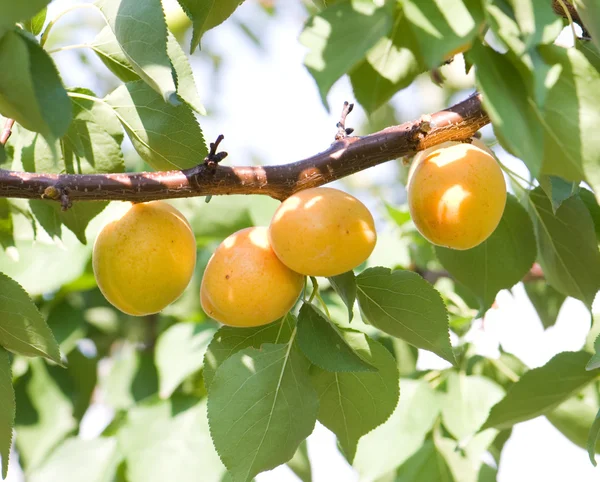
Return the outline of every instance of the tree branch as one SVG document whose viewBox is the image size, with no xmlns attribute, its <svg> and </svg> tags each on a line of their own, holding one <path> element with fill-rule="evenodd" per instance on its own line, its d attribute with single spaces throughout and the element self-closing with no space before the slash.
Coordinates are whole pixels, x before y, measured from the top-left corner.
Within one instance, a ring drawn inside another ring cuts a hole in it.
<svg viewBox="0 0 600 482">
<path fill-rule="evenodd" d="M 446 270 L 426 270 L 413 266 L 410 269 L 423 277 L 427 281 L 432 284 L 434 284 L 440 279 L 445 278 L 454 279 L 452 275 Z M 534 263 L 530 270 L 525 275 L 521 281 L 525 283 L 545 280 L 545 276 L 540 265 L 538 263 Z"/>
<path fill-rule="evenodd" d="M 5 124 L 3 129 L 0 133 L 0 145 L 5 145 L 10 137 L 12 133 L 12 128 L 15 122 L 13 119 L 5 119 Z"/>
<path fill-rule="evenodd" d="M 322 185 L 396 158 L 412 155 L 416 152 L 448 140 L 462 141 L 469 138 L 490 121 L 482 107 L 480 94 L 475 93 L 467 99 L 451 107 L 416 121 L 408 122 L 362 137 L 344 137 L 336 141 L 326 150 L 306 159 L 278 166 L 244 166 L 234 167 L 222 166 L 208 160 L 192 168 L 180 171 L 85 175 L 65 174 L 61 175 L 0 170 L 0 197 L 38 199 L 42 197 L 60 202 L 65 206 L 65 198 L 69 203 L 77 201 L 118 200 L 140 202 L 162 199 L 214 195 L 253 194 L 267 195 L 282 200 L 301 190 Z"/>
<path fill-rule="evenodd" d="M 589 33 L 584 24 L 578 12 L 575 7 L 570 0 L 563 0 L 564 4 L 565 5 L 572 20 L 582 28 L 582 33 L 583 37 L 589 38 L 590 37 Z M 561 17 L 568 18 L 567 13 L 564 9 L 559 0 L 553 0 L 552 5 L 554 12 Z"/>
</svg>

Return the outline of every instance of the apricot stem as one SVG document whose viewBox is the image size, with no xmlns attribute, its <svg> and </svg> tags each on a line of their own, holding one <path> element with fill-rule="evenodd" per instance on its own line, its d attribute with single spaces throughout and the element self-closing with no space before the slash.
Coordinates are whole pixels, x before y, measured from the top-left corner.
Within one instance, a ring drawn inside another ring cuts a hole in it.
<svg viewBox="0 0 600 482">
<path fill-rule="evenodd" d="M 311 280 L 313 286 L 313 290 L 307 302 L 308 304 L 312 303 L 313 299 L 314 299 L 318 292 L 318 284 L 317 280 L 314 276 L 310 276 L 310 280 Z"/>
</svg>

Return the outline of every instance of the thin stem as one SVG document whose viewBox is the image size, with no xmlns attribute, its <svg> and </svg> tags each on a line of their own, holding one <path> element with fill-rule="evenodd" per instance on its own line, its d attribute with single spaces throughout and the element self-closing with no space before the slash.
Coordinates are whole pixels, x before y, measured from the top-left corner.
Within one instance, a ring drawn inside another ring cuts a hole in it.
<svg viewBox="0 0 600 482">
<path fill-rule="evenodd" d="M 10 137 L 12 133 L 12 129 L 14 125 L 15 121 L 14 119 L 5 119 L 5 124 L 3 129 L 0 133 L 0 145 L 5 145 Z"/>
<path fill-rule="evenodd" d="M 517 183 L 523 190 L 524 188 L 516 181 L 520 180 L 525 183 L 532 188 L 536 186 L 530 181 L 524 178 L 516 173 L 501 162 L 501 161 L 497 160 L 498 163 L 501 167 L 511 179 Z"/>
<path fill-rule="evenodd" d="M 438 378 L 441 374 L 442 373 L 438 370 L 431 370 L 423 376 L 423 379 L 428 382 L 432 382 L 434 379 Z"/>
<path fill-rule="evenodd" d="M 67 8 L 58 14 L 54 19 L 50 21 L 42 34 L 40 38 L 40 44 L 43 48 L 49 36 L 51 30 L 58 20 L 68 13 L 75 10 L 83 8 L 87 8 L 96 10 L 100 11 L 96 5 L 89 3 L 82 3 L 73 5 Z"/>
<path fill-rule="evenodd" d="M 72 50 L 77 49 L 89 48 L 92 47 L 88 44 L 75 44 L 71 45 L 67 45 L 62 47 L 60 47 L 53 49 L 47 50 L 47 54 L 52 54 L 64 51 Z"/>
<path fill-rule="evenodd" d="M 83 99 L 88 100 L 102 104 L 108 104 L 104 100 L 97 97 L 91 96 L 89 95 L 76 92 L 67 92 L 68 96 L 70 97 Z"/>
<path fill-rule="evenodd" d="M 331 316 L 327 306 L 320 294 L 317 291 L 316 297 L 320 304 L 324 310 L 328 318 L 331 319 Z"/>
<path fill-rule="evenodd" d="M 498 359 L 489 358 L 490 363 L 493 365 L 511 381 L 511 382 L 516 383 L 520 378 L 516 373 L 505 364 Z"/>
<path fill-rule="evenodd" d="M 311 303 L 317 294 L 318 292 L 318 283 L 316 278 L 312 276 L 310 278 L 313 286 L 313 290 L 307 302 L 310 303 Z"/>
</svg>

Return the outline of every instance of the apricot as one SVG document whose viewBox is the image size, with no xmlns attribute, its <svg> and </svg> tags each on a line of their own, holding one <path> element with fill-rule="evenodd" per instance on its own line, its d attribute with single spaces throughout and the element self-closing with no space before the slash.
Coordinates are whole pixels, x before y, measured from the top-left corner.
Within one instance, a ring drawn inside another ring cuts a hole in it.
<svg viewBox="0 0 600 482">
<path fill-rule="evenodd" d="M 196 262 L 196 246 L 195 237 L 187 220 L 176 208 L 162 201 L 133 204 L 118 218 L 105 225 L 97 237 L 93 249 L 93 268 L 98 287 L 109 302 L 124 313 L 139 316 L 157 313 L 179 297 L 190 282 Z"/>
<path fill-rule="evenodd" d="M 354 197 L 337 189 L 325 187 L 320 187 L 301 191 L 289 197 L 279 206 L 272 219 L 269 229 L 269 236 L 273 249 L 281 261 L 291 269 L 302 274 L 312 276 L 334 276 L 349 271 L 364 262 L 374 249 L 376 242 L 376 234 L 373 217 L 364 204 Z"/>
<path fill-rule="evenodd" d="M 506 186 L 503 174 L 491 151 L 477 139 L 473 144 L 454 142 L 446 142 L 422 152 L 415 156 L 409 173 L 407 186 L 409 207 L 412 219 L 420 233 L 433 244 L 460 250 L 470 249 L 485 241 L 493 232 L 499 224 L 506 202 Z"/>
<path fill-rule="evenodd" d="M 241 327 L 259 326 L 270 323 L 285 315 L 293 306 L 301 293 L 304 283 L 304 276 L 291 270 L 280 261 L 272 250 L 268 237 L 267 227 L 251 227 L 239 231 L 231 235 L 220 244 L 210 259 L 204 273 L 200 292 L 201 304 L 205 312 L 212 318 L 226 325 Z"/>
</svg>

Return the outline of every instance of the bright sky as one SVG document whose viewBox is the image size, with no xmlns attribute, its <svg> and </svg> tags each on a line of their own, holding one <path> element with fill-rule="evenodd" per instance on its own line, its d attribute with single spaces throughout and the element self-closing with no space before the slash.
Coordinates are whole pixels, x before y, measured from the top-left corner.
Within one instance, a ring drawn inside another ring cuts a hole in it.
<svg viewBox="0 0 600 482">
<path fill-rule="evenodd" d="M 258 158 L 265 163 L 282 163 L 304 158 L 326 148 L 332 141 L 339 112 L 344 100 L 354 101 L 349 82 L 344 78 L 334 86 L 328 98 L 333 113 L 328 113 L 322 105 L 314 81 L 302 65 L 304 49 L 297 41 L 304 16 L 298 1 L 276 2 L 283 8 L 275 22 L 267 18 L 252 0 L 248 0 L 233 17 L 238 20 L 261 25 L 260 37 L 266 47 L 262 50 L 251 44 L 232 21 L 206 34 L 203 41 L 212 52 L 220 53 L 223 58 L 223 73 L 216 91 L 210 83 L 209 64 L 202 56 L 194 56 L 193 65 L 202 99 L 215 99 L 209 105 L 217 108 L 217 116 L 199 120 L 208 141 L 222 132 L 225 136 L 224 149 L 229 152 L 227 164 L 247 164 Z M 502 291 L 497 299 L 498 307 L 488 313 L 484 328 L 477 322 L 470 335 L 481 354 L 494 355 L 500 344 L 531 367 L 541 366 L 560 351 L 581 349 L 589 326 L 589 316 L 581 302 L 570 299 L 563 305 L 557 325 L 544 331 L 520 284 L 511 293 Z M 600 470 L 592 467 L 585 452 L 568 441 L 542 417 L 516 426 L 503 452 L 498 482 L 563 481 L 593 482 L 600 479 Z M 313 468 L 314 482 L 351 482 L 359 480 L 357 475 L 338 452 L 333 434 L 320 425 L 307 441 Z M 401 107 L 403 114 L 414 118 L 435 108 L 439 97 L 439 89 L 428 90 L 425 97 L 413 88 L 399 93 L 393 100 L 393 105 Z M 73 69 L 76 52 L 71 51 L 55 55 L 66 84 L 94 87 L 94 79 L 90 79 L 82 69 Z M 356 175 L 358 183 L 387 182 L 390 165 L 384 165 Z M 257 476 L 257 482 L 285 482 L 298 480 L 286 466 Z M 445 367 L 445 361 L 423 351 L 419 361 L 420 368 Z M 68 0 L 57 0 L 52 5 L 50 16 L 74 2 Z M 90 425 L 101 424 L 106 412 L 96 406 L 97 417 L 88 417 Z M 348 123 L 358 125 L 362 116 L 362 110 L 358 107 Z M 8 481 L 13 482 L 22 480 L 16 470 L 10 470 Z M 398 187 L 392 203 L 402 200 L 403 190 Z M 79 13 L 73 12 L 63 22 L 77 21 Z M 519 169 L 518 164 L 501 155 L 511 168 Z M 76 42 L 92 39 L 96 32 L 90 32 L 89 36 Z"/>
</svg>

